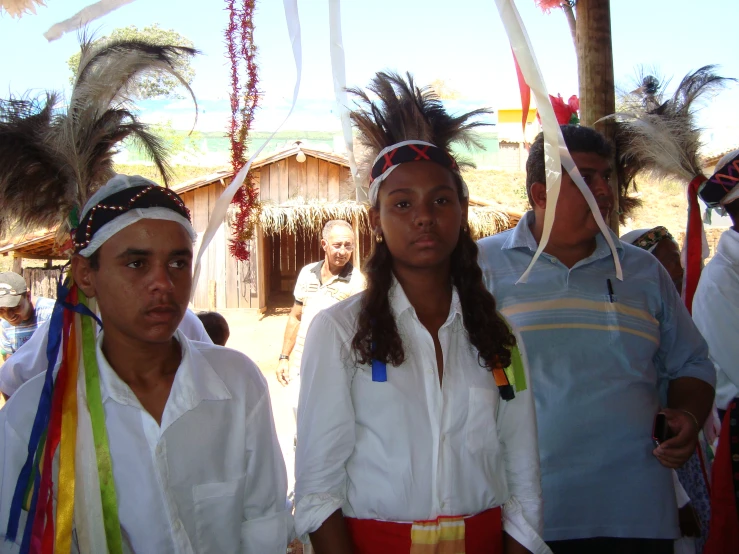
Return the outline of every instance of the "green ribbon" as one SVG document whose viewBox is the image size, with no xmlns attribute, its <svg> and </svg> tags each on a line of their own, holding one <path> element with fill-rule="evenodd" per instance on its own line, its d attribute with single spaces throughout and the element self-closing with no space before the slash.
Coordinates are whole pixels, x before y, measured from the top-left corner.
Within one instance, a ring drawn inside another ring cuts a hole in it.
<svg viewBox="0 0 739 554">
<path fill-rule="evenodd" d="M 511 350 L 511 365 L 504 370 L 509 381 L 516 392 L 520 392 L 526 390 L 527 386 L 523 362 L 518 347 L 514 346 Z"/>
<path fill-rule="evenodd" d="M 90 413 L 94 440 L 101 493 L 104 526 L 109 554 L 123 554 L 122 539 L 118 514 L 117 499 L 112 469 L 112 461 L 110 453 L 100 386 L 100 380 L 96 354 L 96 342 L 93 327 L 93 320 L 89 317 L 82 317 L 82 343 L 88 407 Z M 79 302 L 87 306 L 87 299 L 80 289 L 79 293 Z"/>
</svg>

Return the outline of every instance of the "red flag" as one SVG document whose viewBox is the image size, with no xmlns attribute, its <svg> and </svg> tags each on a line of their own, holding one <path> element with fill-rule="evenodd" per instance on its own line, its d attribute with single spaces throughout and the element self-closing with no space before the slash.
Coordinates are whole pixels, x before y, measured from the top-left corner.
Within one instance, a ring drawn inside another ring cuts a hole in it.
<svg viewBox="0 0 739 554">
<path fill-rule="evenodd" d="M 519 86 L 522 108 L 522 128 L 523 142 L 525 142 L 526 132 L 526 126 L 529 110 L 531 98 L 531 90 L 526 82 L 514 53 L 513 56 Z"/>
</svg>

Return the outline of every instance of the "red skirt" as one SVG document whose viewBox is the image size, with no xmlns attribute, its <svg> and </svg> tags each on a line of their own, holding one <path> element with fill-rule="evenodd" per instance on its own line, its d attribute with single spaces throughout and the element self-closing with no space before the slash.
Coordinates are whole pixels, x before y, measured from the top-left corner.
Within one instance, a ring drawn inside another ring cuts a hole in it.
<svg viewBox="0 0 739 554">
<path fill-rule="evenodd" d="M 735 398 L 728 407 L 723 421 L 715 458 L 713 464 L 711 490 L 711 514 L 710 527 L 707 542 L 703 550 L 704 554 L 726 554 L 739 552 L 739 510 L 737 506 L 739 502 L 739 399 Z"/>
<path fill-rule="evenodd" d="M 462 516 L 454 517 L 444 516 L 432 521 L 422 521 L 411 523 L 397 523 L 366 519 L 344 518 L 352 541 L 354 554 L 499 554 L 503 552 L 502 518 L 500 506 L 473 516 L 466 517 Z"/>
</svg>

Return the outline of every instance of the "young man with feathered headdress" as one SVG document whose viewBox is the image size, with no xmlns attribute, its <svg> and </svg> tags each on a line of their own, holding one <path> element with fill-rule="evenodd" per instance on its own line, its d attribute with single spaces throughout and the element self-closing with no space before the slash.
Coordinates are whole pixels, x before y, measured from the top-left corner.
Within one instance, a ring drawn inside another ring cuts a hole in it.
<svg viewBox="0 0 739 554">
<path fill-rule="evenodd" d="M 475 143 L 471 133 L 484 109 L 451 117 L 433 91 L 416 87 L 411 78 L 379 72 L 368 89 L 378 97 L 353 89 L 361 104 L 351 115 L 368 153 L 364 172 L 369 183 L 370 223 L 376 241 L 365 268 L 368 289 L 317 314 L 308 332 L 302 359 L 296 459 L 296 531 L 305 539 L 309 535 L 317 554 L 406 554 L 418 552 L 514 553 L 550 551 L 539 537 L 541 505 L 539 467 L 533 399 L 520 341 L 496 310 L 496 301 L 485 288 L 467 218 L 468 192 L 451 145 Z"/>
<path fill-rule="evenodd" d="M 179 195 L 144 178 L 112 174 L 109 148 L 132 131 L 157 144 L 128 111 L 118 105 L 90 114 L 101 105 L 84 101 L 83 89 L 115 99 L 133 74 L 149 69 L 172 70 L 172 60 L 182 49 L 125 41 L 84 52 L 68 119 L 43 135 L 66 140 L 38 144 L 48 156 L 35 165 L 29 164 L 33 142 L 24 143 L 26 158 L 13 169 L 28 176 L 14 209 L 3 207 L 3 224 L 11 215 L 23 223 L 56 222 L 61 216 L 71 229 L 72 266 L 66 283 L 60 286 L 48 333 L 48 370 L 20 387 L 0 413 L 0 472 L 4 477 L 0 495 L 0 552 L 162 553 L 237 552 L 284 554 L 291 532 L 291 515 L 286 509 L 286 473 L 276 436 L 267 385 L 258 368 L 242 354 L 216 345 L 189 340 L 178 328 L 186 312 L 193 284 L 192 265 L 195 236 L 187 209 Z M 46 193 L 57 201 L 56 212 L 27 214 L 21 207 L 51 203 Z M 20 184 L 5 174 L 1 196 Z M 15 129 L 33 123 L 31 114 L 13 119 Z M 0 130 L 0 150 L 13 147 L 1 141 L 10 135 L 8 124 Z M 35 182 L 44 187 L 40 193 L 29 189 Z M 103 320 L 96 334 L 97 311 Z"/>
<path fill-rule="evenodd" d="M 655 257 L 640 248 L 619 242 L 617 236 L 609 229 L 623 273 L 623 280 L 618 279 L 611 250 L 582 191 L 564 168 L 549 240 L 525 282 L 519 282 L 542 241 L 545 214 L 549 203 L 545 170 L 545 137 L 540 134 L 532 144 L 527 162 L 527 189 L 532 210 L 525 214 L 514 229 L 479 241 L 486 284 L 499 300 L 502 311 L 522 334 L 530 361 L 538 421 L 544 504 L 544 537 L 554 553 L 645 554 L 672 553 L 674 539 L 680 537 L 671 468 L 681 467 L 695 450 L 699 432 L 712 406 L 715 379 L 706 345 L 682 303 L 671 278 Z M 561 128 L 563 139 L 604 220 L 608 222 L 614 202 L 609 180 L 611 173 L 611 144 L 594 129 L 564 124 Z M 655 417 L 660 411 L 674 436 L 670 439 L 655 432 Z M 668 405 L 660 410 L 658 380 L 669 381 Z"/>
</svg>

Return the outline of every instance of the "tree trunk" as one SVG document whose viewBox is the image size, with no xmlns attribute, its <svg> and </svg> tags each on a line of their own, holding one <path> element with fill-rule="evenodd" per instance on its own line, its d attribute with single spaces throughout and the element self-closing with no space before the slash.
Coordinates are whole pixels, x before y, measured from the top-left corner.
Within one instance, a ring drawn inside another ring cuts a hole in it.
<svg viewBox="0 0 739 554">
<path fill-rule="evenodd" d="M 600 119 L 615 112 L 615 93 L 609 0 L 578 0 L 576 6 L 576 43 L 578 62 L 581 125 L 594 127 L 609 138 L 613 137 L 613 126 L 609 123 L 595 123 Z M 615 204 L 610 223 L 614 231 L 618 232 L 618 184 L 614 178 L 612 182 Z"/>
</svg>

